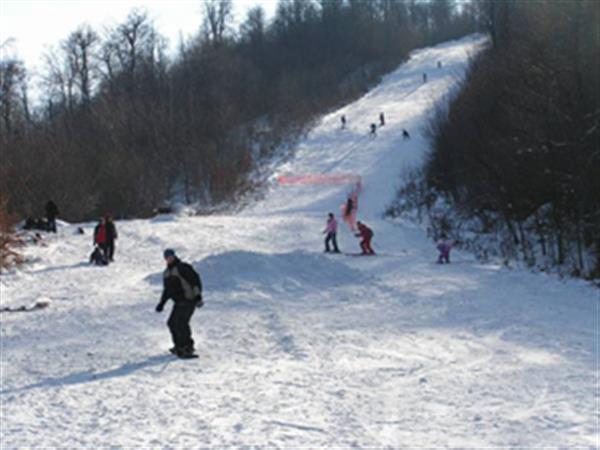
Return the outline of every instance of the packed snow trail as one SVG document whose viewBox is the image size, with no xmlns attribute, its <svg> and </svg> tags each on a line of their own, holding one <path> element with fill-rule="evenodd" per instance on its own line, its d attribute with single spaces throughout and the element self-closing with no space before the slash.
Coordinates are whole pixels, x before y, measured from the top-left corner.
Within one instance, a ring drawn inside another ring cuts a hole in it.
<svg viewBox="0 0 600 450">
<path fill-rule="evenodd" d="M 404 167 L 419 166 L 426 148 L 422 134 L 432 104 L 453 89 L 482 39 L 472 37 L 419 51 L 366 96 L 323 119 L 299 146 L 295 158 L 275 173 L 354 173 L 364 179 L 359 216 L 375 229 L 375 247 L 387 256 L 358 258 L 322 254 L 326 212 L 338 213 L 348 188 L 337 186 L 275 186 L 264 199 L 237 216 L 168 217 L 120 222 L 115 263 L 105 268 L 88 266 L 93 224 L 83 224 L 86 234 L 76 234 L 76 226 L 63 224 L 45 247 L 29 247 L 26 254 L 36 262 L 17 272 L 1 276 L 1 306 L 27 305 L 46 298 L 51 304 L 39 312 L 1 314 L 1 403 L 0 432 L 1 448 L 194 448 L 210 446 L 267 446 L 276 448 L 371 447 L 466 448 L 593 448 L 598 445 L 597 379 L 598 291 L 586 283 L 477 263 L 467 254 L 453 253 L 452 265 L 434 265 L 436 251 L 419 226 L 382 220 L 380 215 L 394 195 L 394 182 Z M 181 362 L 166 352 L 171 344 L 165 322 L 168 315 L 153 312 L 161 291 L 162 249 L 172 247 L 201 272 L 205 286 L 205 307 L 197 311 L 191 322 L 200 359 Z M 358 251 L 357 241 L 343 227 L 338 240 L 343 251 Z M 388 120 L 376 138 L 363 139 L 381 110 Z M 339 131 L 340 114 L 347 114 L 349 130 Z M 400 129 L 407 128 L 413 139 L 403 142 Z M 424 71 L 430 76 L 425 85 L 420 78 Z"/>
</svg>

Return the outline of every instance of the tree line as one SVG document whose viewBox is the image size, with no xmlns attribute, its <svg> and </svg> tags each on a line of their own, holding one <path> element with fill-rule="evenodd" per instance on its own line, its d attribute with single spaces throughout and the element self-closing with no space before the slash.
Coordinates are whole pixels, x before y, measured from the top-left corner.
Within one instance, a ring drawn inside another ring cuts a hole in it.
<svg viewBox="0 0 600 450">
<path fill-rule="evenodd" d="M 147 216 L 162 202 L 175 198 L 207 207 L 233 201 L 243 192 L 253 188 L 248 176 L 281 143 L 301 131 L 316 114 L 359 96 L 386 71 L 403 60 L 411 49 L 473 32 L 477 25 L 473 7 L 457 8 L 452 0 L 371 0 L 279 0 L 274 18 L 267 22 L 263 8 L 253 7 L 236 30 L 233 24 L 232 0 L 210 0 L 203 2 L 204 16 L 198 35 L 180 43 L 176 52 L 167 54 L 167 42 L 144 11 L 133 10 L 122 23 L 101 32 L 84 24 L 72 32 L 52 51 L 46 53 L 35 105 L 31 101 L 31 77 L 22 61 L 10 51 L 10 42 L 4 42 L 0 64 L 0 196 L 8 211 L 22 217 L 39 215 L 41 206 L 51 197 L 60 205 L 62 217 L 68 220 L 88 220 L 110 210 L 117 217 Z"/>
<path fill-rule="evenodd" d="M 455 231 L 468 222 L 480 234 L 492 234 L 501 238 L 500 248 L 505 258 L 519 258 L 533 266 L 563 266 L 575 275 L 600 276 L 600 50 L 600 5 L 592 0 L 561 2 L 551 0 L 499 1 L 486 0 L 479 4 L 490 30 L 491 46 L 473 64 L 462 90 L 448 108 L 439 108 L 431 122 L 429 133 L 433 148 L 421 179 L 412 188 L 418 187 L 421 204 L 431 208 L 439 198 L 446 200 L 456 212 Z"/>
</svg>

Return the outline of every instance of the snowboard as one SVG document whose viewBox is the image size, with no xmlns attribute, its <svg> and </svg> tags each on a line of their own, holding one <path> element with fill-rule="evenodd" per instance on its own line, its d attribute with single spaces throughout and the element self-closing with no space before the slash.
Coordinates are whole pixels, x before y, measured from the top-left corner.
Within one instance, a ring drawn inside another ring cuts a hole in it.
<svg viewBox="0 0 600 450">
<path fill-rule="evenodd" d="M 176 356 L 180 359 L 195 359 L 199 357 L 199 355 L 195 354 L 196 353 L 183 356 L 181 356 L 177 355 L 174 349 L 169 349 L 169 351 L 172 355 Z"/>
</svg>

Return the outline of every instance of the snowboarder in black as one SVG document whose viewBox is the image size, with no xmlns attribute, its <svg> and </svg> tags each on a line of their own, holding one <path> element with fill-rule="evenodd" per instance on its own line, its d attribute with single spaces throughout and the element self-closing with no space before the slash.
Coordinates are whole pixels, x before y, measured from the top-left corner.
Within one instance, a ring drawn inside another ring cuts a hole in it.
<svg viewBox="0 0 600 450">
<path fill-rule="evenodd" d="M 47 231 L 57 233 L 56 224 L 56 217 L 60 214 L 57 205 L 51 200 L 49 200 L 45 207 L 47 222 Z"/>
<path fill-rule="evenodd" d="M 175 346 L 169 350 L 181 358 L 190 358 L 195 357 L 194 350 L 194 342 L 192 338 L 189 323 L 196 307 L 202 307 L 202 285 L 200 277 L 191 265 L 179 260 L 172 249 L 166 249 L 163 254 L 167 265 L 163 275 L 164 288 L 160 301 L 156 307 L 156 312 L 162 312 L 165 304 L 170 298 L 175 302 L 167 323 Z"/>
<path fill-rule="evenodd" d="M 377 127 L 375 123 L 372 123 L 370 126 L 370 135 L 374 137 L 376 134 Z"/>
<path fill-rule="evenodd" d="M 106 253 L 110 262 L 114 261 L 115 241 L 118 237 L 118 235 L 114 221 L 112 216 L 109 212 L 105 215 L 106 237 Z"/>
<path fill-rule="evenodd" d="M 384 114 L 382 111 L 379 116 L 380 122 L 380 127 L 384 126 L 385 124 L 385 119 Z"/>
</svg>

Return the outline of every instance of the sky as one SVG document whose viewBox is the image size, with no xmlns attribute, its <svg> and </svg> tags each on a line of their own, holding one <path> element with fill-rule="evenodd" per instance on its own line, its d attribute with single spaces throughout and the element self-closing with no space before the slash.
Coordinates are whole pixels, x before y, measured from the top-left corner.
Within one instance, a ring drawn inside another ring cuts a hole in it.
<svg viewBox="0 0 600 450">
<path fill-rule="evenodd" d="M 99 31 L 104 26 L 108 26 L 122 22 L 133 8 L 142 8 L 147 11 L 161 34 L 167 38 L 171 49 L 176 48 L 180 35 L 191 36 L 197 32 L 202 22 L 202 0 L 0 0 L 0 45 L 14 38 L 10 46 L 5 46 L 13 55 L 15 50 L 19 58 L 24 60 L 28 71 L 34 72 L 42 67 L 41 60 L 43 54 L 49 47 L 57 45 L 81 24 L 86 23 Z M 271 18 L 275 11 L 277 0 L 233 0 L 236 23 L 242 23 L 248 9 L 259 4 L 264 8 L 268 18 Z"/>
</svg>

